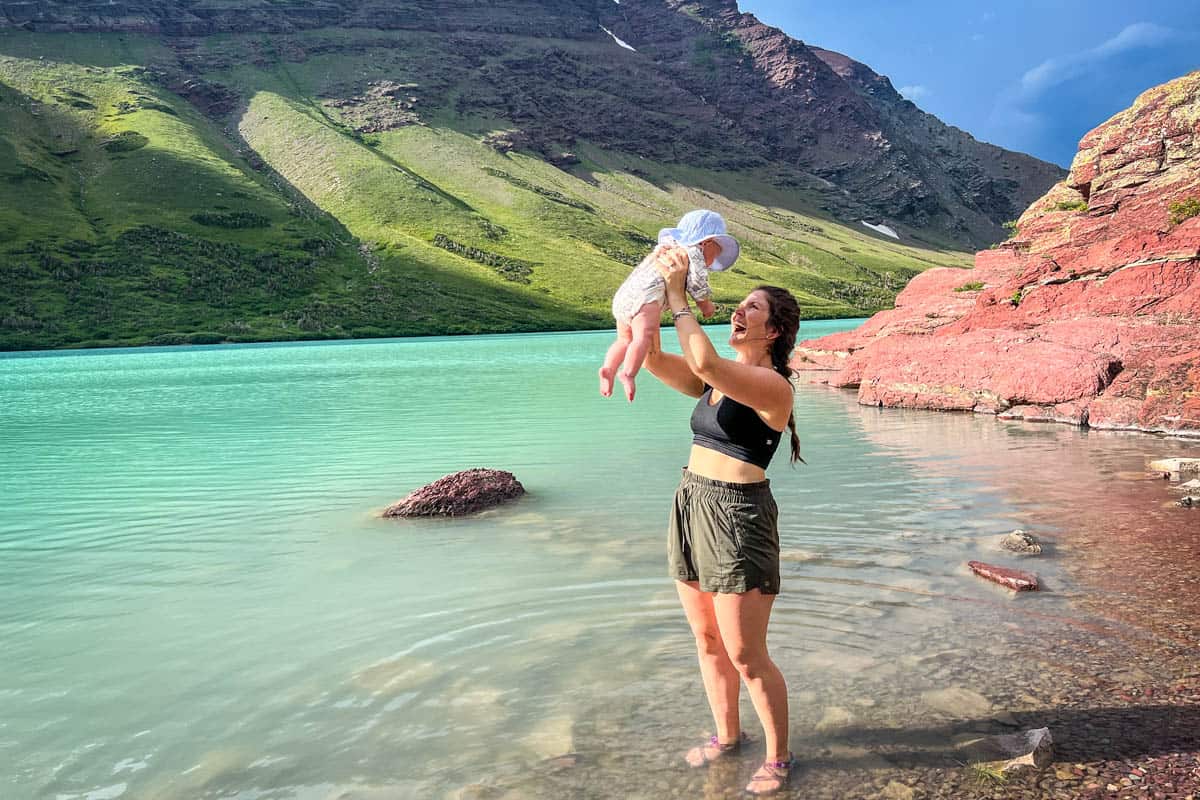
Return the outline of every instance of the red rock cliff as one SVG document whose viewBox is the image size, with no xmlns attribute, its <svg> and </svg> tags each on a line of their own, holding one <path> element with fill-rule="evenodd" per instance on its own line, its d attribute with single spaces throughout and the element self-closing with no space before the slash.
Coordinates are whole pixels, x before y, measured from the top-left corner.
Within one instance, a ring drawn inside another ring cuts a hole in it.
<svg viewBox="0 0 1200 800">
<path fill-rule="evenodd" d="M 858 389 L 860 403 L 997 413 L 1004 417 L 1061 421 L 1104 428 L 1164 431 L 1200 436 L 1200 216 L 1179 220 L 1170 207 L 1193 198 L 1200 204 L 1200 70 L 1143 93 L 1130 107 L 1084 136 L 1067 178 L 1028 208 L 1018 222 L 1016 235 L 997 249 L 977 253 L 974 270 L 934 269 L 915 277 L 898 297 L 894 309 L 877 314 L 856 331 L 800 342 L 792 366 L 804 370 L 833 370 L 829 384 Z"/>
</svg>

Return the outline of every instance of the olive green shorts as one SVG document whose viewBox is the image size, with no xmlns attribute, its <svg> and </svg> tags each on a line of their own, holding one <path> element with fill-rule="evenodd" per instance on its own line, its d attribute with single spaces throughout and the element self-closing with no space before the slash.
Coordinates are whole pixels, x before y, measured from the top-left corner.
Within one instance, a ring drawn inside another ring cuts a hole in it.
<svg viewBox="0 0 1200 800">
<path fill-rule="evenodd" d="M 696 475 L 685 470 L 675 496 L 668 534 L 668 562 L 670 575 L 678 581 L 698 581 L 701 592 L 742 593 L 758 589 L 764 594 L 778 594 L 780 585 L 778 519 L 778 510 L 767 480 L 748 484 L 724 482 Z"/>
</svg>

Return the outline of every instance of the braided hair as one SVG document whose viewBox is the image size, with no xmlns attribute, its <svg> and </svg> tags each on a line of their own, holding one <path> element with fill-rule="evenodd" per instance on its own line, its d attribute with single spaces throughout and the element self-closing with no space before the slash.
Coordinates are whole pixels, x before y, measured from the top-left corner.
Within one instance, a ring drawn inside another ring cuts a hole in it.
<svg viewBox="0 0 1200 800">
<path fill-rule="evenodd" d="M 771 343 L 770 355 L 773 369 L 790 381 L 793 373 L 789 363 L 795 344 L 800 322 L 800 311 L 797 301 L 789 291 L 779 287 L 763 285 L 754 289 L 763 293 L 768 297 L 769 309 L 767 324 L 779 334 Z M 806 463 L 800 454 L 800 442 L 796 429 L 794 411 L 789 417 L 788 424 L 791 449 L 790 463 Z"/>
</svg>

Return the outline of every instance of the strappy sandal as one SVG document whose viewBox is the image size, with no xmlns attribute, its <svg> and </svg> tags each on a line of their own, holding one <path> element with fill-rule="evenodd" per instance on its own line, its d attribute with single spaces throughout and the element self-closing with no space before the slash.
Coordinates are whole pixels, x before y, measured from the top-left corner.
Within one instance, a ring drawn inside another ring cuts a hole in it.
<svg viewBox="0 0 1200 800">
<path fill-rule="evenodd" d="M 794 754 L 790 753 L 788 759 L 780 761 L 765 761 L 759 770 L 755 772 L 746 788 L 746 792 L 755 796 L 764 796 L 773 794 L 786 787 L 797 764 Z M 769 788 L 757 790 L 752 789 L 751 784 L 768 782 L 769 780 L 775 784 Z"/>
<path fill-rule="evenodd" d="M 688 751 L 685 755 L 685 761 L 693 768 L 703 767 L 715 761 L 738 752 L 749 739 L 743 732 L 733 743 L 721 743 L 716 735 L 711 736 L 707 742 Z M 700 758 L 699 763 L 694 763 L 690 757 L 694 753 L 698 753 Z M 711 750 L 713 755 L 708 755 Z"/>
</svg>

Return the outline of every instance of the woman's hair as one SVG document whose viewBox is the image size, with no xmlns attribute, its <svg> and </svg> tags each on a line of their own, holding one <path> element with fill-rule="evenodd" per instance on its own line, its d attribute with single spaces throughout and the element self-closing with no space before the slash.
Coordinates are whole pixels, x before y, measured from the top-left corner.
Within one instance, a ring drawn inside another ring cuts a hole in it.
<svg viewBox="0 0 1200 800">
<path fill-rule="evenodd" d="M 797 301 L 789 291 L 780 287 L 761 285 L 753 290 L 762 292 L 768 297 L 769 309 L 767 324 L 779 334 L 771 343 L 770 353 L 773 368 L 784 377 L 790 379 L 794 373 L 788 364 L 795 344 L 800 322 L 800 311 Z M 789 417 L 788 424 L 791 448 L 790 463 L 805 463 L 800 454 L 800 444 L 795 425 L 794 412 Z"/>
</svg>

